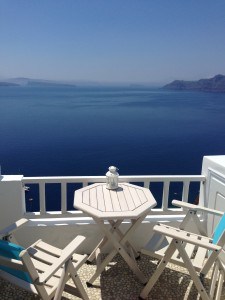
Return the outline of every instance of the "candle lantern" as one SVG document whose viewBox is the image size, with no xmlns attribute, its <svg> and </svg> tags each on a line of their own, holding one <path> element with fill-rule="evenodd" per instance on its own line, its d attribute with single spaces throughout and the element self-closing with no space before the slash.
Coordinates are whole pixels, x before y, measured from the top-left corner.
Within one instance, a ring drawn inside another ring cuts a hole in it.
<svg viewBox="0 0 225 300">
<path fill-rule="evenodd" d="M 107 189 L 117 189 L 118 187 L 118 183 L 119 173 L 117 172 L 118 170 L 119 169 L 114 166 L 110 166 L 109 169 L 109 170 L 106 174 L 106 185 Z"/>
</svg>

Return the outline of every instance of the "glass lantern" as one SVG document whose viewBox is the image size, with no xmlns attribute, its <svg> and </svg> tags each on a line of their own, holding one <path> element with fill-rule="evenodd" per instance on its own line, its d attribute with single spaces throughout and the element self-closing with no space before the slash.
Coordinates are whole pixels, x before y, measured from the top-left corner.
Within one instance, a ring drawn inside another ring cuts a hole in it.
<svg viewBox="0 0 225 300">
<path fill-rule="evenodd" d="M 118 183 L 119 173 L 117 172 L 118 170 L 119 169 L 114 166 L 110 166 L 109 169 L 109 170 L 106 174 L 106 188 L 109 189 L 117 189 L 118 187 Z"/>
</svg>

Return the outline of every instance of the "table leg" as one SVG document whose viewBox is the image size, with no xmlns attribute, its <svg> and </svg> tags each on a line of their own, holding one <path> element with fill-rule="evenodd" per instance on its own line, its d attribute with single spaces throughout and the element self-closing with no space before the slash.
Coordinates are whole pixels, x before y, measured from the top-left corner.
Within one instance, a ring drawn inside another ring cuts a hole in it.
<svg viewBox="0 0 225 300">
<path fill-rule="evenodd" d="M 96 251 L 99 249 L 101 250 L 106 244 L 108 241 L 108 239 L 105 235 L 103 238 L 95 248 L 89 256 L 87 260 L 87 263 L 91 263 L 94 260 Z M 113 232 L 119 227 L 122 222 L 121 220 L 117 220 L 116 222 L 112 221 L 114 222 L 112 227 L 111 227 L 110 231 Z"/>
<path fill-rule="evenodd" d="M 140 256 L 134 246 L 131 242 L 132 241 L 127 241 L 125 244 L 127 248 L 127 252 L 128 251 L 130 252 L 130 256 L 134 258 L 135 259 L 136 259 Z M 119 228 L 114 228 L 116 232 L 120 238 L 121 240 L 123 236 L 123 234 Z M 110 223 L 113 228 L 115 223 L 113 220 L 109 220 L 109 224 Z M 131 220 L 132 224 L 134 223 L 134 220 Z"/>
<path fill-rule="evenodd" d="M 145 215 L 137 219 L 131 226 L 119 241 L 116 238 L 113 234 L 104 223 L 104 221 L 96 219 L 95 220 L 102 230 L 107 238 L 111 241 L 115 249 L 110 252 L 108 256 L 104 259 L 102 263 L 99 267 L 96 272 L 89 281 L 89 284 L 92 284 L 105 268 L 107 265 L 113 258 L 117 253 L 118 252 L 124 259 L 127 263 L 128 265 L 135 274 L 143 284 L 147 282 L 147 280 L 144 275 L 140 270 L 137 265 L 135 260 L 131 258 L 127 252 L 124 247 L 125 243 L 127 242 L 129 237 L 142 221 L 145 217 Z"/>
</svg>

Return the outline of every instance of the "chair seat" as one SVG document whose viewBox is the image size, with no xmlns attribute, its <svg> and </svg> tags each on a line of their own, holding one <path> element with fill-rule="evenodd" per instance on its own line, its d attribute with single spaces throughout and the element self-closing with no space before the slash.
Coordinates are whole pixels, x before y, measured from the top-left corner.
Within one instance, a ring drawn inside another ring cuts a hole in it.
<svg viewBox="0 0 225 300">
<path fill-rule="evenodd" d="M 51 300 L 54 296 L 54 300 L 60 300 L 64 291 L 66 291 L 85 300 L 89 299 L 77 272 L 86 260 L 88 255 L 75 254 L 75 252 L 80 245 L 84 242 L 85 236 L 77 235 L 63 250 L 39 240 L 26 249 L 15 244 L 9 243 L 9 239 L 12 234 L 22 226 L 23 226 L 30 221 L 26 219 L 22 219 L 0 231 L 0 237 L 2 238 L 0 248 L 0 277 L 19 287 L 39 296 L 42 300 Z M 67 281 L 71 278 L 72 285 Z M 25 276 L 26 273 L 29 279 Z"/>
<path fill-rule="evenodd" d="M 49 267 L 59 258 L 62 252 L 62 250 L 61 249 L 51 245 L 41 240 L 39 240 L 36 242 L 27 249 L 33 263 L 35 267 L 39 274 L 43 275 L 44 273 L 48 271 Z M 54 292 L 59 283 L 60 278 L 62 274 L 63 268 L 61 268 L 45 283 L 46 289 L 49 296 L 54 295 Z M 77 271 L 87 259 L 87 255 L 75 254 L 74 253 L 72 262 L 75 269 Z M 67 287 L 68 292 L 70 290 L 71 292 L 72 287 L 67 283 L 66 287 Z"/>
<path fill-rule="evenodd" d="M 144 254 L 160 260 L 164 255 L 168 247 L 172 240 L 172 237 L 165 237 L 160 234 L 155 233 L 152 238 L 147 244 L 140 252 Z M 208 250 L 205 248 L 194 245 L 195 244 L 186 243 L 184 248 L 194 267 L 199 273 L 204 265 L 205 260 L 208 256 Z M 178 250 L 176 250 L 172 256 L 170 262 L 180 266 L 186 266 L 183 260 L 180 256 Z M 206 244 L 211 245 L 211 238 L 203 237 L 199 235 L 193 234 L 190 236 L 195 237 L 196 241 L 201 239 Z M 179 231 L 179 229 L 160 224 L 161 227 L 163 227 L 163 231 L 173 231 L 177 234 Z M 182 234 L 186 234 L 188 237 L 191 234 L 182 230 Z M 155 242 L 160 240 L 160 243 Z"/>
<path fill-rule="evenodd" d="M 148 282 L 140 293 L 140 299 L 146 299 L 151 290 L 169 262 L 183 267 L 187 269 L 197 289 L 199 294 L 203 300 L 220 300 L 221 293 L 225 275 L 224 263 L 225 255 L 224 247 L 225 241 L 225 214 L 221 212 L 199 206 L 181 202 L 173 201 L 174 205 L 189 209 L 186 214 L 183 220 L 180 224 L 178 228 L 165 225 L 166 224 L 158 224 L 153 227 L 154 235 L 148 243 L 145 248 L 141 250 L 142 253 L 158 259 L 160 260 L 154 273 L 150 278 Z M 212 238 L 208 237 L 203 227 L 199 218 L 198 211 L 221 216 L 220 222 L 217 224 Z M 212 268 L 210 292 L 206 290 L 202 279 L 208 272 Z M 183 230 L 188 227 L 187 226 L 190 221 L 192 225 L 194 225 L 200 234 L 197 234 Z"/>
</svg>

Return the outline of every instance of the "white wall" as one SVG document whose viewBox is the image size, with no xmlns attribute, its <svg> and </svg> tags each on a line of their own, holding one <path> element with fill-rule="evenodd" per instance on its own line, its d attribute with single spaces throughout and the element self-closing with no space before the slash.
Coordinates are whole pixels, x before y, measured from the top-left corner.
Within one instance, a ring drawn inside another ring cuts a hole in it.
<svg viewBox="0 0 225 300">
<path fill-rule="evenodd" d="M 203 160 L 202 170 L 202 174 L 206 176 L 206 181 L 204 185 L 202 185 L 200 193 L 200 202 L 205 204 L 205 206 L 214 209 L 219 210 L 225 212 L 225 156 L 205 156 Z M 211 234 L 214 230 L 215 227 L 219 220 L 219 217 L 215 217 L 212 215 L 207 215 L 207 224 L 208 234 Z"/>
<path fill-rule="evenodd" d="M 25 196 L 22 181 L 23 176 L 21 175 L 0 175 L 0 229 L 5 227 L 9 225 L 24 216 L 25 210 L 25 203 L 24 198 Z"/>
</svg>

